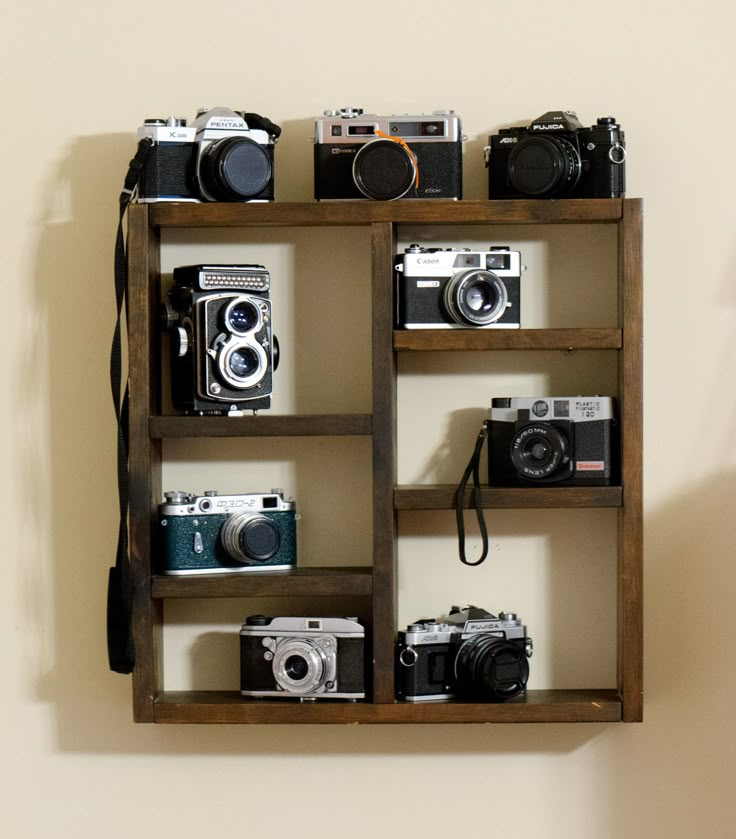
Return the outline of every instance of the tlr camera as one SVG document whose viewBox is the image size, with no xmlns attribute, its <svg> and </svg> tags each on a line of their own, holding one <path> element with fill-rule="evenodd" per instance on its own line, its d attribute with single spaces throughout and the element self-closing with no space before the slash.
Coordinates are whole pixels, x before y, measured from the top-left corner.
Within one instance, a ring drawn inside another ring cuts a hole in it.
<svg viewBox="0 0 736 839">
<path fill-rule="evenodd" d="M 399 328 L 412 329 L 465 328 L 520 328 L 520 253 L 505 246 L 491 247 L 486 251 L 428 248 L 413 244 L 396 258 L 397 285 L 396 294 L 396 321 Z"/>
<path fill-rule="evenodd" d="M 138 139 L 149 138 L 152 144 L 140 177 L 136 201 L 142 202 L 173 201 L 271 201 L 274 197 L 274 146 L 281 132 L 280 127 L 260 115 L 218 107 L 209 110 L 201 109 L 190 127 L 182 118 L 147 119 L 138 130 Z"/>
<path fill-rule="evenodd" d="M 615 403 L 611 397 L 589 396 L 568 397 L 493 398 L 488 433 L 489 485 L 502 487 L 545 484 L 590 486 L 613 484 L 617 450 Z"/>
<path fill-rule="evenodd" d="M 489 138 L 489 145 L 485 148 L 489 182 L 489 199 L 517 198 L 619 198 L 625 194 L 625 163 L 626 153 L 624 132 L 613 117 L 601 117 L 593 127 L 583 127 L 574 111 L 551 111 L 534 120 L 530 126 L 504 129 Z"/>
<path fill-rule="evenodd" d="M 362 700 L 365 696 L 364 673 L 364 627 L 354 618 L 330 617 L 268 617 L 261 615 L 252 615 L 245 620 L 240 633 L 241 671 L 241 693 L 246 696 L 288 698 L 298 698 L 302 700 L 329 699 Z"/>
<path fill-rule="evenodd" d="M 234 413 L 271 407 L 272 375 L 278 361 L 278 345 L 272 333 L 269 272 L 261 265 L 196 265 L 174 268 L 174 285 L 168 292 L 169 302 L 163 309 L 163 326 L 171 333 L 171 393 L 174 406 L 187 412 L 204 413 Z"/>
<path fill-rule="evenodd" d="M 314 187 L 316 199 L 363 199 L 388 200 L 406 198 L 462 199 L 462 139 L 460 118 L 451 111 L 437 111 L 430 115 L 383 116 L 364 114 L 362 109 L 346 107 L 338 110 L 325 111 L 323 117 L 316 119 L 314 143 Z"/>
<path fill-rule="evenodd" d="M 469 606 L 462 609 L 453 605 L 448 618 L 423 620 L 409 625 L 406 630 L 398 632 L 397 655 L 397 697 L 409 701 L 447 699 L 457 697 L 475 701 L 500 702 L 525 692 L 529 674 L 528 658 L 532 656 L 532 639 L 527 636 L 525 627 L 514 613 L 500 612 L 497 617 L 481 608 Z"/>
<path fill-rule="evenodd" d="M 294 500 L 285 500 L 280 489 L 267 494 L 251 494 L 219 495 L 214 491 L 208 491 L 202 496 L 179 491 L 165 493 L 165 502 L 159 506 L 162 573 L 170 575 L 184 575 L 267 570 L 271 571 L 292 569 L 296 563 L 296 510 Z"/>
</svg>

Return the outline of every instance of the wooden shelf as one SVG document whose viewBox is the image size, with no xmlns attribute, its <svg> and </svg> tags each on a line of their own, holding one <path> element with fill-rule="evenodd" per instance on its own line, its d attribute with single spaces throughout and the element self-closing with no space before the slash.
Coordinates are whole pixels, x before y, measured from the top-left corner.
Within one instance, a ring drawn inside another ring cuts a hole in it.
<svg viewBox="0 0 736 839">
<path fill-rule="evenodd" d="M 556 350 L 565 351 L 588 350 L 620 350 L 622 346 L 622 330 L 614 328 L 578 329 L 482 329 L 395 330 L 393 334 L 394 349 L 398 351 L 454 351 L 493 350 Z"/>
<path fill-rule="evenodd" d="M 372 434 L 372 418 L 370 414 L 299 415 L 269 415 L 221 416 L 152 416 L 149 420 L 149 432 L 152 439 L 185 438 L 303 436 L 364 436 Z"/>
<path fill-rule="evenodd" d="M 622 501 L 622 488 L 617 486 L 595 487 L 541 487 L 499 488 L 485 486 L 481 491 L 483 508 L 513 509 L 621 507 Z M 397 510 L 455 510 L 456 485 L 404 485 L 394 488 L 394 503 Z M 473 507 L 472 488 L 466 488 L 463 505 L 466 509 Z"/>
</svg>

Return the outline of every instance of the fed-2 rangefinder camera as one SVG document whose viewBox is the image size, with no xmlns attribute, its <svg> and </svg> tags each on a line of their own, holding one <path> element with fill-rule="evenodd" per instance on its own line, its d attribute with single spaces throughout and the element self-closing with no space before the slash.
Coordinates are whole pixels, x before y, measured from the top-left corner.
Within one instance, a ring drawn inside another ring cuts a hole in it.
<svg viewBox="0 0 736 839">
<path fill-rule="evenodd" d="M 404 115 L 382 116 L 364 113 L 360 108 L 345 107 L 341 109 L 324 111 L 324 116 L 316 119 L 314 142 L 314 193 L 317 200 L 340 199 L 361 199 L 390 200 L 402 198 L 462 199 L 462 142 L 461 119 L 452 111 L 437 111 L 430 115 Z"/>
<path fill-rule="evenodd" d="M 618 458 L 618 441 L 615 400 L 611 397 L 591 396 L 572 397 L 537 397 L 493 398 L 488 426 L 488 453 L 489 485 L 506 487 L 550 484 L 583 486 L 610 485 L 617 480 Z"/>
<path fill-rule="evenodd" d="M 356 618 L 332 617 L 307 617 L 253 615 L 247 618 L 240 631 L 241 675 L 241 693 L 248 697 L 295 698 L 304 701 L 320 699 L 337 699 L 356 700 L 365 698 L 364 655 L 365 630 Z"/>
<path fill-rule="evenodd" d="M 174 286 L 168 291 L 168 303 L 162 309 L 162 325 L 170 334 L 171 395 L 174 407 L 189 413 L 237 414 L 243 411 L 270 408 L 274 370 L 278 364 L 278 343 L 273 335 L 270 295 L 271 276 L 263 265 L 198 265 L 177 267 L 174 271 Z"/>
<path fill-rule="evenodd" d="M 152 144 L 141 173 L 136 200 L 145 203 L 163 201 L 220 201 L 229 202 L 270 201 L 274 199 L 274 147 L 281 133 L 280 127 L 261 115 L 219 107 L 201 110 L 190 126 L 185 119 L 173 116 L 160 119 L 146 119 L 138 131 L 139 140 L 148 138 Z"/>
<path fill-rule="evenodd" d="M 617 198 L 625 194 L 625 167 L 626 151 L 624 131 L 613 117 L 600 117 L 592 127 L 584 127 L 574 111 L 549 111 L 527 126 L 502 129 L 498 134 L 490 136 L 485 150 L 488 173 L 490 199 L 537 198 Z"/>
<path fill-rule="evenodd" d="M 527 636 L 526 628 L 516 614 L 501 612 L 497 617 L 484 609 L 473 606 L 462 608 L 453 605 L 447 618 L 424 619 L 408 625 L 407 630 L 399 632 L 396 653 L 397 697 L 409 701 L 419 701 L 457 698 L 488 702 L 501 702 L 525 692 L 529 674 L 528 658 L 532 656 L 532 639 Z"/>
<path fill-rule="evenodd" d="M 161 543 L 161 573 L 169 575 L 186 575 L 237 572 L 289 570 L 296 565 L 296 506 L 294 501 L 285 499 L 281 490 L 275 489 L 268 493 L 221 495 L 214 491 L 208 491 L 202 496 L 180 491 L 166 492 L 164 503 L 159 506 L 159 516 Z"/>
<path fill-rule="evenodd" d="M 396 323 L 399 328 L 413 329 L 462 328 L 520 328 L 520 286 L 521 272 L 520 253 L 505 246 L 491 246 L 488 250 L 425 248 L 413 243 L 401 254 L 396 257 Z"/>
</svg>

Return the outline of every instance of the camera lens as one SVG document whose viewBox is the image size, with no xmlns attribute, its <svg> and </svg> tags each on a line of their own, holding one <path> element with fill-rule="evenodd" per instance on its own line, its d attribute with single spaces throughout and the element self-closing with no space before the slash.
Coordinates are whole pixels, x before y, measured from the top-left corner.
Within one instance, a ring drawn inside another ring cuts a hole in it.
<svg viewBox="0 0 736 839">
<path fill-rule="evenodd" d="M 305 678 L 309 671 L 309 665 L 305 659 L 301 656 L 293 655 L 288 657 L 284 663 L 284 667 L 285 671 L 290 678 L 296 681 L 300 681 Z"/>
<path fill-rule="evenodd" d="M 211 143 L 203 150 L 199 163 L 199 175 L 201 190 L 214 200 L 229 201 L 241 201 L 251 199 L 264 191 L 272 178 L 272 163 L 269 155 L 262 146 L 249 138 L 241 137 L 228 137 Z"/>
<path fill-rule="evenodd" d="M 272 670 L 275 682 L 287 694 L 302 695 L 322 689 L 325 684 L 335 680 L 335 653 L 326 651 L 318 642 L 308 638 L 282 638 L 274 652 L 272 663 Z M 337 648 L 335 639 L 330 637 L 329 641 L 333 650 Z"/>
<path fill-rule="evenodd" d="M 252 302 L 247 300 L 240 301 L 231 303 L 226 310 L 224 316 L 226 327 L 231 331 L 238 334 L 244 334 L 255 331 L 260 325 L 261 320 L 260 311 L 256 305 Z"/>
<path fill-rule="evenodd" d="M 232 514 L 226 519 L 220 531 L 220 538 L 222 546 L 228 555 L 234 560 L 247 564 L 255 564 L 268 561 L 278 553 L 281 541 L 281 533 L 277 525 L 268 517 L 255 513 L 243 513 Z"/>
<path fill-rule="evenodd" d="M 569 442 L 565 434 L 553 426 L 545 423 L 537 423 L 524 426 L 516 431 L 511 441 L 511 462 L 518 473 L 525 479 L 542 481 L 561 480 L 569 476 L 570 468 Z"/>
<path fill-rule="evenodd" d="M 490 702 L 503 701 L 519 694 L 525 689 L 529 674 L 529 668 L 524 644 L 511 642 L 492 635 L 479 634 L 463 643 L 458 653 L 455 663 L 456 690 L 458 694 Z"/>
<path fill-rule="evenodd" d="M 230 353 L 228 364 L 229 368 L 233 375 L 239 378 L 246 378 L 253 374 L 258 367 L 259 361 L 255 352 L 250 348 L 244 348 L 246 349 L 236 350 Z"/>
<path fill-rule="evenodd" d="M 219 346 L 216 359 L 218 373 L 222 380 L 231 388 L 241 390 L 255 386 L 262 380 L 268 368 L 268 361 L 266 353 L 261 345 L 240 339 L 228 341 Z"/>
<path fill-rule="evenodd" d="M 510 182 L 522 194 L 540 198 L 566 194 L 576 186 L 581 172 L 581 161 L 576 149 L 565 137 L 535 136 L 521 139 L 515 146 L 509 156 L 508 173 Z"/>
<path fill-rule="evenodd" d="M 365 197 L 377 200 L 391 200 L 400 198 L 407 194 L 415 182 L 416 174 L 416 163 L 408 150 L 399 143 L 389 139 L 379 139 L 368 143 L 361 148 L 356 155 L 353 164 L 353 178 L 357 187 Z"/>
<path fill-rule="evenodd" d="M 457 273 L 445 287 L 445 307 L 451 319 L 460 324 L 474 326 L 486 326 L 495 322 L 504 314 L 508 301 L 508 293 L 505 285 L 493 272 L 479 270 Z"/>
</svg>

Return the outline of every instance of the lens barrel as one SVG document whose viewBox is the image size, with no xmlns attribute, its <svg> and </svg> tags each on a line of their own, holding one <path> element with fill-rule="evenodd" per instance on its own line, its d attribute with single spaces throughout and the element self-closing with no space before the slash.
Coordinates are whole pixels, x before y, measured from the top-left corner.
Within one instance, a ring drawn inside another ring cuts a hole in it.
<svg viewBox="0 0 736 839">
<path fill-rule="evenodd" d="M 478 634 L 463 643 L 458 652 L 455 664 L 456 691 L 459 695 L 474 698 L 481 701 L 498 702 L 506 700 L 523 692 L 528 681 L 529 669 L 524 643 L 516 643 L 487 634 Z"/>
<path fill-rule="evenodd" d="M 563 137 L 533 135 L 520 140 L 513 148 L 508 161 L 508 176 L 511 183 L 520 193 L 539 198 L 567 194 L 577 185 L 582 170 L 580 156 L 573 144 Z"/>
<path fill-rule="evenodd" d="M 510 444 L 510 456 L 512 464 L 521 477 L 530 480 L 550 480 L 570 463 L 570 446 L 566 435 L 556 427 L 546 423 L 533 423 L 522 427 L 515 432 Z M 558 477 L 567 477 L 566 471 Z"/>
<path fill-rule="evenodd" d="M 244 564 L 253 565 L 270 560 L 278 553 L 281 543 L 281 534 L 279 529 L 272 519 L 260 514 L 243 512 L 229 516 L 224 523 L 220 532 L 220 538 L 222 546 L 228 555 L 233 559 Z"/>
<path fill-rule="evenodd" d="M 492 272 L 484 270 L 475 270 L 458 273 L 446 284 L 444 297 L 445 307 L 449 315 L 456 323 L 473 326 L 486 326 L 495 322 L 504 314 L 508 301 L 508 292 L 504 283 Z"/>
<path fill-rule="evenodd" d="M 264 191 L 271 180 L 273 169 L 271 160 L 264 147 L 250 138 L 233 136 L 211 142 L 203 149 L 199 165 L 199 179 L 202 190 L 215 201 L 244 201 L 254 198 Z"/>
</svg>

